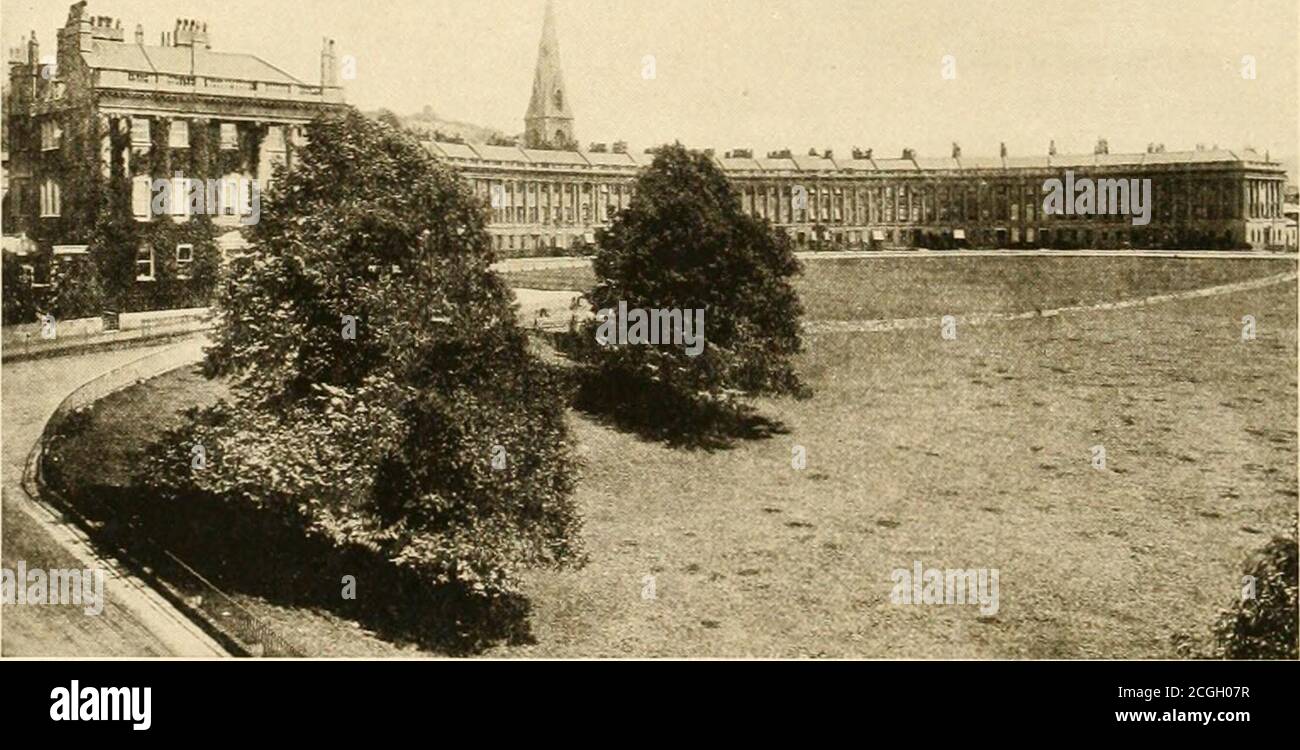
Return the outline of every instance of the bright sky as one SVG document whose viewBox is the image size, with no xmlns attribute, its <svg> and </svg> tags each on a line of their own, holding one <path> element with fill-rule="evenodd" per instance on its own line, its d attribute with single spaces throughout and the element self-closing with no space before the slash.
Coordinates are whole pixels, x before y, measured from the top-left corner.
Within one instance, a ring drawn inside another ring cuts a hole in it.
<svg viewBox="0 0 1300 750">
<path fill-rule="evenodd" d="M 945 155 L 956 140 L 968 155 L 996 155 L 1003 140 L 1012 154 L 1045 153 L 1052 138 L 1062 152 L 1090 152 L 1099 135 L 1108 137 L 1112 152 L 1144 150 L 1148 141 L 1164 142 L 1171 151 L 1202 144 L 1236 148 L 1248 143 L 1279 157 L 1297 154 L 1297 47 L 1300 7 L 1296 0 L 902 0 L 555 0 L 566 79 L 581 142 L 627 140 L 636 148 L 676 139 L 694 147 L 778 149 L 870 147 L 891 157 L 910 145 L 921 155 Z M 541 27 L 543 0 L 142 0 L 93 0 L 88 12 L 121 18 L 129 36 L 140 21 L 151 44 L 180 16 L 206 21 L 216 49 L 254 53 L 313 83 L 319 79 L 320 38 L 328 35 L 357 60 L 357 80 L 347 82 L 347 100 L 365 109 L 384 107 L 408 114 L 430 104 L 439 115 L 521 133 Z M 70 0 L 0 0 L 4 45 L 14 47 L 28 30 L 35 29 L 45 52 L 53 52 L 54 30 L 65 21 Z M 1240 71 L 1246 54 L 1255 58 L 1257 78 L 1245 80 Z M 956 80 L 941 77 L 943 56 L 956 57 Z M 642 77 L 647 55 L 654 57 L 655 78 Z"/>
</svg>

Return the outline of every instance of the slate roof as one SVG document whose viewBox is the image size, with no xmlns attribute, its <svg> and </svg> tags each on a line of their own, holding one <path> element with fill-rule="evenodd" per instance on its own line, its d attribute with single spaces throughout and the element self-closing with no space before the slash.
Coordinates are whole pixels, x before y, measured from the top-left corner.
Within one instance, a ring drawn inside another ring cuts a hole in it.
<svg viewBox="0 0 1300 750">
<path fill-rule="evenodd" d="M 304 85 L 308 84 L 255 55 L 238 53 L 216 52 L 200 47 L 194 48 L 191 68 L 191 49 L 187 47 L 168 47 L 95 40 L 93 50 L 82 53 L 83 60 L 92 68 L 186 76 L 193 75 L 213 78 Z"/>
<path fill-rule="evenodd" d="M 917 157 L 913 159 L 826 159 L 819 156 L 795 155 L 789 158 L 753 158 L 715 157 L 715 161 L 726 172 L 767 173 L 916 173 L 924 171 L 947 171 L 1017 169 L 1070 169 L 1096 167 L 1133 167 L 1186 164 L 1266 163 L 1277 167 L 1255 151 L 1215 149 L 1195 151 L 1121 154 L 1102 154 L 989 157 Z M 636 168 L 648 165 L 650 158 L 631 153 L 624 154 L 522 149 L 518 147 L 471 145 L 438 142 L 427 145 L 433 154 L 468 162 L 480 160 L 524 165 L 570 167 L 604 166 Z"/>
</svg>

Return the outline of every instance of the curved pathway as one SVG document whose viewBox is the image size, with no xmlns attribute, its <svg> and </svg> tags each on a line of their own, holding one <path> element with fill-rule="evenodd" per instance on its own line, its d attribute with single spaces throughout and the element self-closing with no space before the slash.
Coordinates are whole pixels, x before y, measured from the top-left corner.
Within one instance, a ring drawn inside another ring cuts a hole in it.
<svg viewBox="0 0 1300 750">
<path fill-rule="evenodd" d="M 129 371 L 133 381 L 198 361 L 205 340 L 197 337 L 167 344 L 8 363 L 0 371 L 0 421 L 2 436 L 0 484 L 0 556 L 6 569 L 13 571 L 21 560 L 28 569 L 76 569 L 99 568 L 105 571 L 103 612 L 87 616 L 81 607 L 70 605 L 5 605 L 0 613 L 0 654 L 6 657 L 136 657 L 159 656 L 215 657 L 227 655 L 223 649 L 150 587 L 124 570 L 117 562 L 95 549 L 82 532 L 24 489 L 23 475 L 48 422 L 64 399 L 84 385 L 105 375 Z"/>
</svg>

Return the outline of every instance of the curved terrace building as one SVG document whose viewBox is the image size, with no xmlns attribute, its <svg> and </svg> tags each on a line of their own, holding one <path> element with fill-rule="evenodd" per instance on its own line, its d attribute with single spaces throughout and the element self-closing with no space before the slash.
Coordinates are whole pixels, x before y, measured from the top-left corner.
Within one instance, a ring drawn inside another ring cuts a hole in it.
<svg viewBox="0 0 1300 750">
<path fill-rule="evenodd" d="M 865 150 L 842 158 L 828 152 L 804 156 L 782 151 L 758 158 L 743 148 L 713 157 L 733 182 L 745 211 L 773 222 L 801 248 L 1048 247 L 1276 248 L 1294 244 L 1283 211 L 1286 172 L 1280 164 L 1254 152 L 1217 149 L 1171 152 L 1152 146 L 1146 153 L 1112 154 L 1102 140 L 1092 154 L 1020 156 L 964 157 L 956 145 L 948 158 L 925 158 L 906 150 L 897 158 L 880 158 Z M 548 4 L 522 147 L 432 142 L 430 152 L 459 170 L 491 208 L 490 232 L 502 257 L 569 253 L 593 242 L 595 230 L 609 223 L 616 212 L 628 205 L 637 172 L 654 157 L 630 152 L 622 145 L 593 144 L 590 150 L 563 150 L 562 142 L 574 142 L 573 117 L 564 88 L 553 12 Z M 1123 213 L 1044 215 L 1044 187 L 1049 180 L 1150 180 L 1150 215 L 1139 225 Z"/>
<path fill-rule="evenodd" d="M 730 152 L 714 159 L 731 179 L 744 209 L 786 231 L 799 248 L 1024 247 L 1277 248 L 1288 243 L 1283 212 L 1284 167 L 1250 151 L 1208 150 L 1201 151 L 982 158 L 874 158 L 864 153 L 843 160 L 832 155 L 755 158 L 746 152 Z M 628 206 L 637 172 L 654 157 L 618 151 L 561 151 L 451 143 L 430 143 L 429 150 L 458 169 L 490 207 L 490 231 L 502 256 L 562 254 L 592 242 L 595 230 L 608 224 L 617 211 Z M 1132 216 L 1119 213 L 1092 215 L 1044 214 L 1044 184 L 1067 177 L 1151 181 L 1150 218 L 1146 225 L 1135 225 Z"/>
</svg>

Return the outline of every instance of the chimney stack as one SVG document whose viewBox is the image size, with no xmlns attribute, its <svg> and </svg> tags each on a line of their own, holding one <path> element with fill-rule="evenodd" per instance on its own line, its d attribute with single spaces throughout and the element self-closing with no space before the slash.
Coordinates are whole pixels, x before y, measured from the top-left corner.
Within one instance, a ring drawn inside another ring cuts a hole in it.
<svg viewBox="0 0 1300 750">
<path fill-rule="evenodd" d="M 1004 160 L 1008 155 L 1008 151 L 1005 142 L 1000 143 L 1000 155 Z"/>
<path fill-rule="evenodd" d="M 1049 156 L 1057 156 L 1057 148 L 1054 139 L 1050 141 L 1049 148 Z"/>
<path fill-rule="evenodd" d="M 144 45 L 144 32 L 142 24 L 137 23 L 135 30 L 134 37 L 135 44 L 140 45 Z"/>
<path fill-rule="evenodd" d="M 211 46 L 206 24 L 191 19 L 177 19 L 172 39 L 172 45 L 178 47 L 185 47 L 210 49 Z"/>
<path fill-rule="evenodd" d="M 953 141 L 952 146 L 952 158 L 957 159 L 961 158 L 962 152 L 961 148 L 959 144 Z"/>
</svg>

